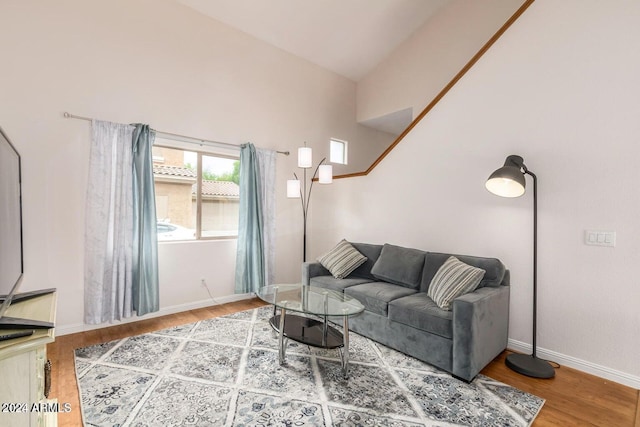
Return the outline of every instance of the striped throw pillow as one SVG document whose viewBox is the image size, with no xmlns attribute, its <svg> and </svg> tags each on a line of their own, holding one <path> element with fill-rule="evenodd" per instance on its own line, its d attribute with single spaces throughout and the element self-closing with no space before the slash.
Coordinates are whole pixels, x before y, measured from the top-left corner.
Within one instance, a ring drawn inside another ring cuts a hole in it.
<svg viewBox="0 0 640 427">
<path fill-rule="evenodd" d="M 342 279 L 346 277 L 362 264 L 367 261 L 367 257 L 363 255 L 348 242 L 344 239 L 332 249 L 321 257 L 317 259 L 335 278 Z"/>
<path fill-rule="evenodd" d="M 481 281 L 485 273 L 485 270 L 471 266 L 462 262 L 452 255 L 438 270 L 431 281 L 427 294 L 441 309 L 451 311 L 453 300 L 462 295 L 474 291 Z"/>
</svg>

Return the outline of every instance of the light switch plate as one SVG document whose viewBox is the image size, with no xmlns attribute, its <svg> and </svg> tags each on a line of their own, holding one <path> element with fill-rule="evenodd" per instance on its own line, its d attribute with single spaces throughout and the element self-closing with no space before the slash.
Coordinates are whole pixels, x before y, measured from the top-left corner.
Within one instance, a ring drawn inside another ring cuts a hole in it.
<svg viewBox="0 0 640 427">
<path fill-rule="evenodd" d="M 614 231 L 585 230 L 584 237 L 585 244 L 588 245 L 600 246 L 615 247 L 616 241 L 616 232 Z"/>
</svg>

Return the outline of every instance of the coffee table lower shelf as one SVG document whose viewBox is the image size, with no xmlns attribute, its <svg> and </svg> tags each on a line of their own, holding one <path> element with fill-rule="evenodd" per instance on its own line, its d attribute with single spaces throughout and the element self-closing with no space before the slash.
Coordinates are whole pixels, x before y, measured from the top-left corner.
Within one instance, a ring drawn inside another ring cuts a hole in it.
<svg viewBox="0 0 640 427">
<path fill-rule="evenodd" d="M 343 334 L 336 329 L 322 321 L 306 317 L 293 314 L 286 314 L 284 325 L 284 336 L 302 344 L 320 348 L 329 349 L 344 347 Z M 279 333 L 280 314 L 273 316 L 270 320 L 271 326 Z M 325 339 L 324 331 L 325 325 L 327 329 Z"/>
<path fill-rule="evenodd" d="M 345 379 L 348 375 L 348 361 L 349 341 L 348 316 L 343 316 L 344 328 L 345 334 L 328 324 L 326 317 L 322 320 L 315 319 L 294 314 L 286 314 L 285 309 L 281 309 L 280 314 L 274 315 L 269 321 L 271 326 L 279 335 L 279 363 L 282 365 L 286 363 L 286 342 L 285 338 L 291 339 L 302 344 L 325 349 L 338 349 L 340 353 L 342 369 Z"/>
</svg>

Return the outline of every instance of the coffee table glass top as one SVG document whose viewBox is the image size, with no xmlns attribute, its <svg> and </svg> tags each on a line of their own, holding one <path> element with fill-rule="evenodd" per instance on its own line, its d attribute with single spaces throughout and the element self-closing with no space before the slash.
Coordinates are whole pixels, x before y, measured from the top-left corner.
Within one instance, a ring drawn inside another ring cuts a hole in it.
<svg viewBox="0 0 640 427">
<path fill-rule="evenodd" d="M 364 310 L 364 306 L 357 300 L 340 292 L 323 288 L 298 284 L 279 284 L 261 288 L 257 294 L 259 298 L 266 302 L 274 305 L 279 308 L 283 308 L 288 311 L 293 311 L 321 316 L 348 316 L 358 314 Z"/>
</svg>

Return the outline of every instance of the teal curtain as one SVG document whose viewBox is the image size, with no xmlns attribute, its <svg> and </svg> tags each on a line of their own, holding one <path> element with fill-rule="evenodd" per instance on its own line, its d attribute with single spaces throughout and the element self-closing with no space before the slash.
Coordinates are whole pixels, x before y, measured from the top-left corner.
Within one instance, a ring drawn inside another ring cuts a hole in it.
<svg viewBox="0 0 640 427">
<path fill-rule="evenodd" d="M 260 188 L 260 174 L 256 148 L 250 143 L 241 146 L 240 159 L 240 182 L 239 225 L 237 245 L 236 271 L 235 276 L 235 293 L 255 293 L 264 285 L 265 277 L 265 267 L 263 221 L 262 206 Z"/>
<path fill-rule="evenodd" d="M 159 310 L 159 286 L 157 236 L 157 223 L 152 156 L 152 146 L 156 135 L 147 124 L 135 124 L 133 135 L 133 243 L 132 299 L 133 308 L 139 316 Z"/>
</svg>

